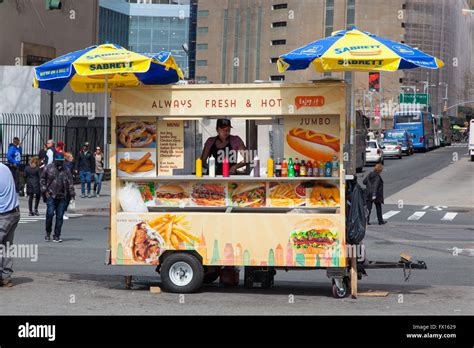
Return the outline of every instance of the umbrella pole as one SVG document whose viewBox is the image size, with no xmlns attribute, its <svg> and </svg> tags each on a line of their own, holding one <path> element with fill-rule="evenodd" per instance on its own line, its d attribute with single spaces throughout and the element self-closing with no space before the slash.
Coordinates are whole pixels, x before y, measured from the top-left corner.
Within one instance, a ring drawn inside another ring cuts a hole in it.
<svg viewBox="0 0 474 348">
<path fill-rule="evenodd" d="M 105 98 L 104 103 L 105 101 L 104 108 L 104 128 L 103 139 L 104 137 L 103 146 L 103 150 L 104 164 L 105 168 L 108 168 L 107 139 L 107 131 L 108 111 L 108 76 L 106 73 L 105 80 Z"/>
</svg>

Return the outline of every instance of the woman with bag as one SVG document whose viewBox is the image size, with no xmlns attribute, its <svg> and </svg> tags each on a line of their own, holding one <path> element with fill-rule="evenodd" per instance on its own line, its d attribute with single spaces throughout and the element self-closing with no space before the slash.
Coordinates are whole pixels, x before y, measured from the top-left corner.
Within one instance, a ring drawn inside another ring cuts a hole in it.
<svg viewBox="0 0 474 348">
<path fill-rule="evenodd" d="M 25 173 L 28 199 L 29 216 L 39 216 L 38 209 L 39 204 L 41 196 L 40 183 L 40 161 L 38 157 L 33 157 L 30 161 L 24 172 Z M 34 211 L 33 208 L 33 198 L 35 200 Z"/>
</svg>

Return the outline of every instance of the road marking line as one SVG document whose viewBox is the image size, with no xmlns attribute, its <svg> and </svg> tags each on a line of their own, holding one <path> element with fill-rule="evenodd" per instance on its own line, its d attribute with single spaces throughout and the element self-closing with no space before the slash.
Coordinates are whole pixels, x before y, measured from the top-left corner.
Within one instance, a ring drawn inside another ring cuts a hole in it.
<svg viewBox="0 0 474 348">
<path fill-rule="evenodd" d="M 421 209 L 425 210 L 429 208 L 431 206 L 425 206 Z"/>
<path fill-rule="evenodd" d="M 416 212 L 413 214 L 409 217 L 408 216 L 408 220 L 419 220 L 422 216 L 426 214 L 426 212 Z"/>
<path fill-rule="evenodd" d="M 394 210 L 390 211 L 386 213 L 383 215 L 383 219 L 388 219 L 392 217 L 393 216 L 397 215 L 397 214 L 401 212 L 399 211 L 392 211 Z"/>
<path fill-rule="evenodd" d="M 443 221 L 451 221 L 455 218 L 458 213 L 449 212 L 444 215 L 444 217 L 440 220 Z"/>
</svg>

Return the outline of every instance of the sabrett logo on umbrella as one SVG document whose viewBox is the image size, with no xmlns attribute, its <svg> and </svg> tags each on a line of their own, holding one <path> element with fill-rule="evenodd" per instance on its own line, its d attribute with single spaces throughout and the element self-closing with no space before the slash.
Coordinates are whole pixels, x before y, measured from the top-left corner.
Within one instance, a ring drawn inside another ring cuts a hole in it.
<svg viewBox="0 0 474 348">
<path fill-rule="evenodd" d="M 348 51 L 352 51 L 364 49 L 369 49 L 380 48 L 380 45 L 360 45 L 358 46 L 351 46 L 347 47 L 335 48 L 334 50 L 336 54 L 341 54 Z"/>
<path fill-rule="evenodd" d="M 383 64 L 383 60 L 344 60 L 342 59 L 337 61 L 338 65 L 361 65 L 376 66 L 380 66 Z"/>
<path fill-rule="evenodd" d="M 91 71 L 100 70 L 116 69 L 127 68 L 132 68 L 133 64 L 133 62 L 122 62 L 118 63 L 112 63 L 94 64 L 90 64 L 89 68 Z"/>
</svg>

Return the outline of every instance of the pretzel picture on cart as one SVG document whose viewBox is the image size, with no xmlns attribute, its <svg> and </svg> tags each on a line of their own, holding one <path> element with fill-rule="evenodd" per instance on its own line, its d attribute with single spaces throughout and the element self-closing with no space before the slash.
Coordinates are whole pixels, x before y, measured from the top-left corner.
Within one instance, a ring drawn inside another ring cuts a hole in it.
<svg viewBox="0 0 474 348">
<path fill-rule="evenodd" d="M 152 148 L 156 147 L 156 122 L 146 121 L 141 121 L 137 120 L 133 121 L 117 122 L 117 133 L 118 143 L 119 147 L 126 148 Z"/>
</svg>

